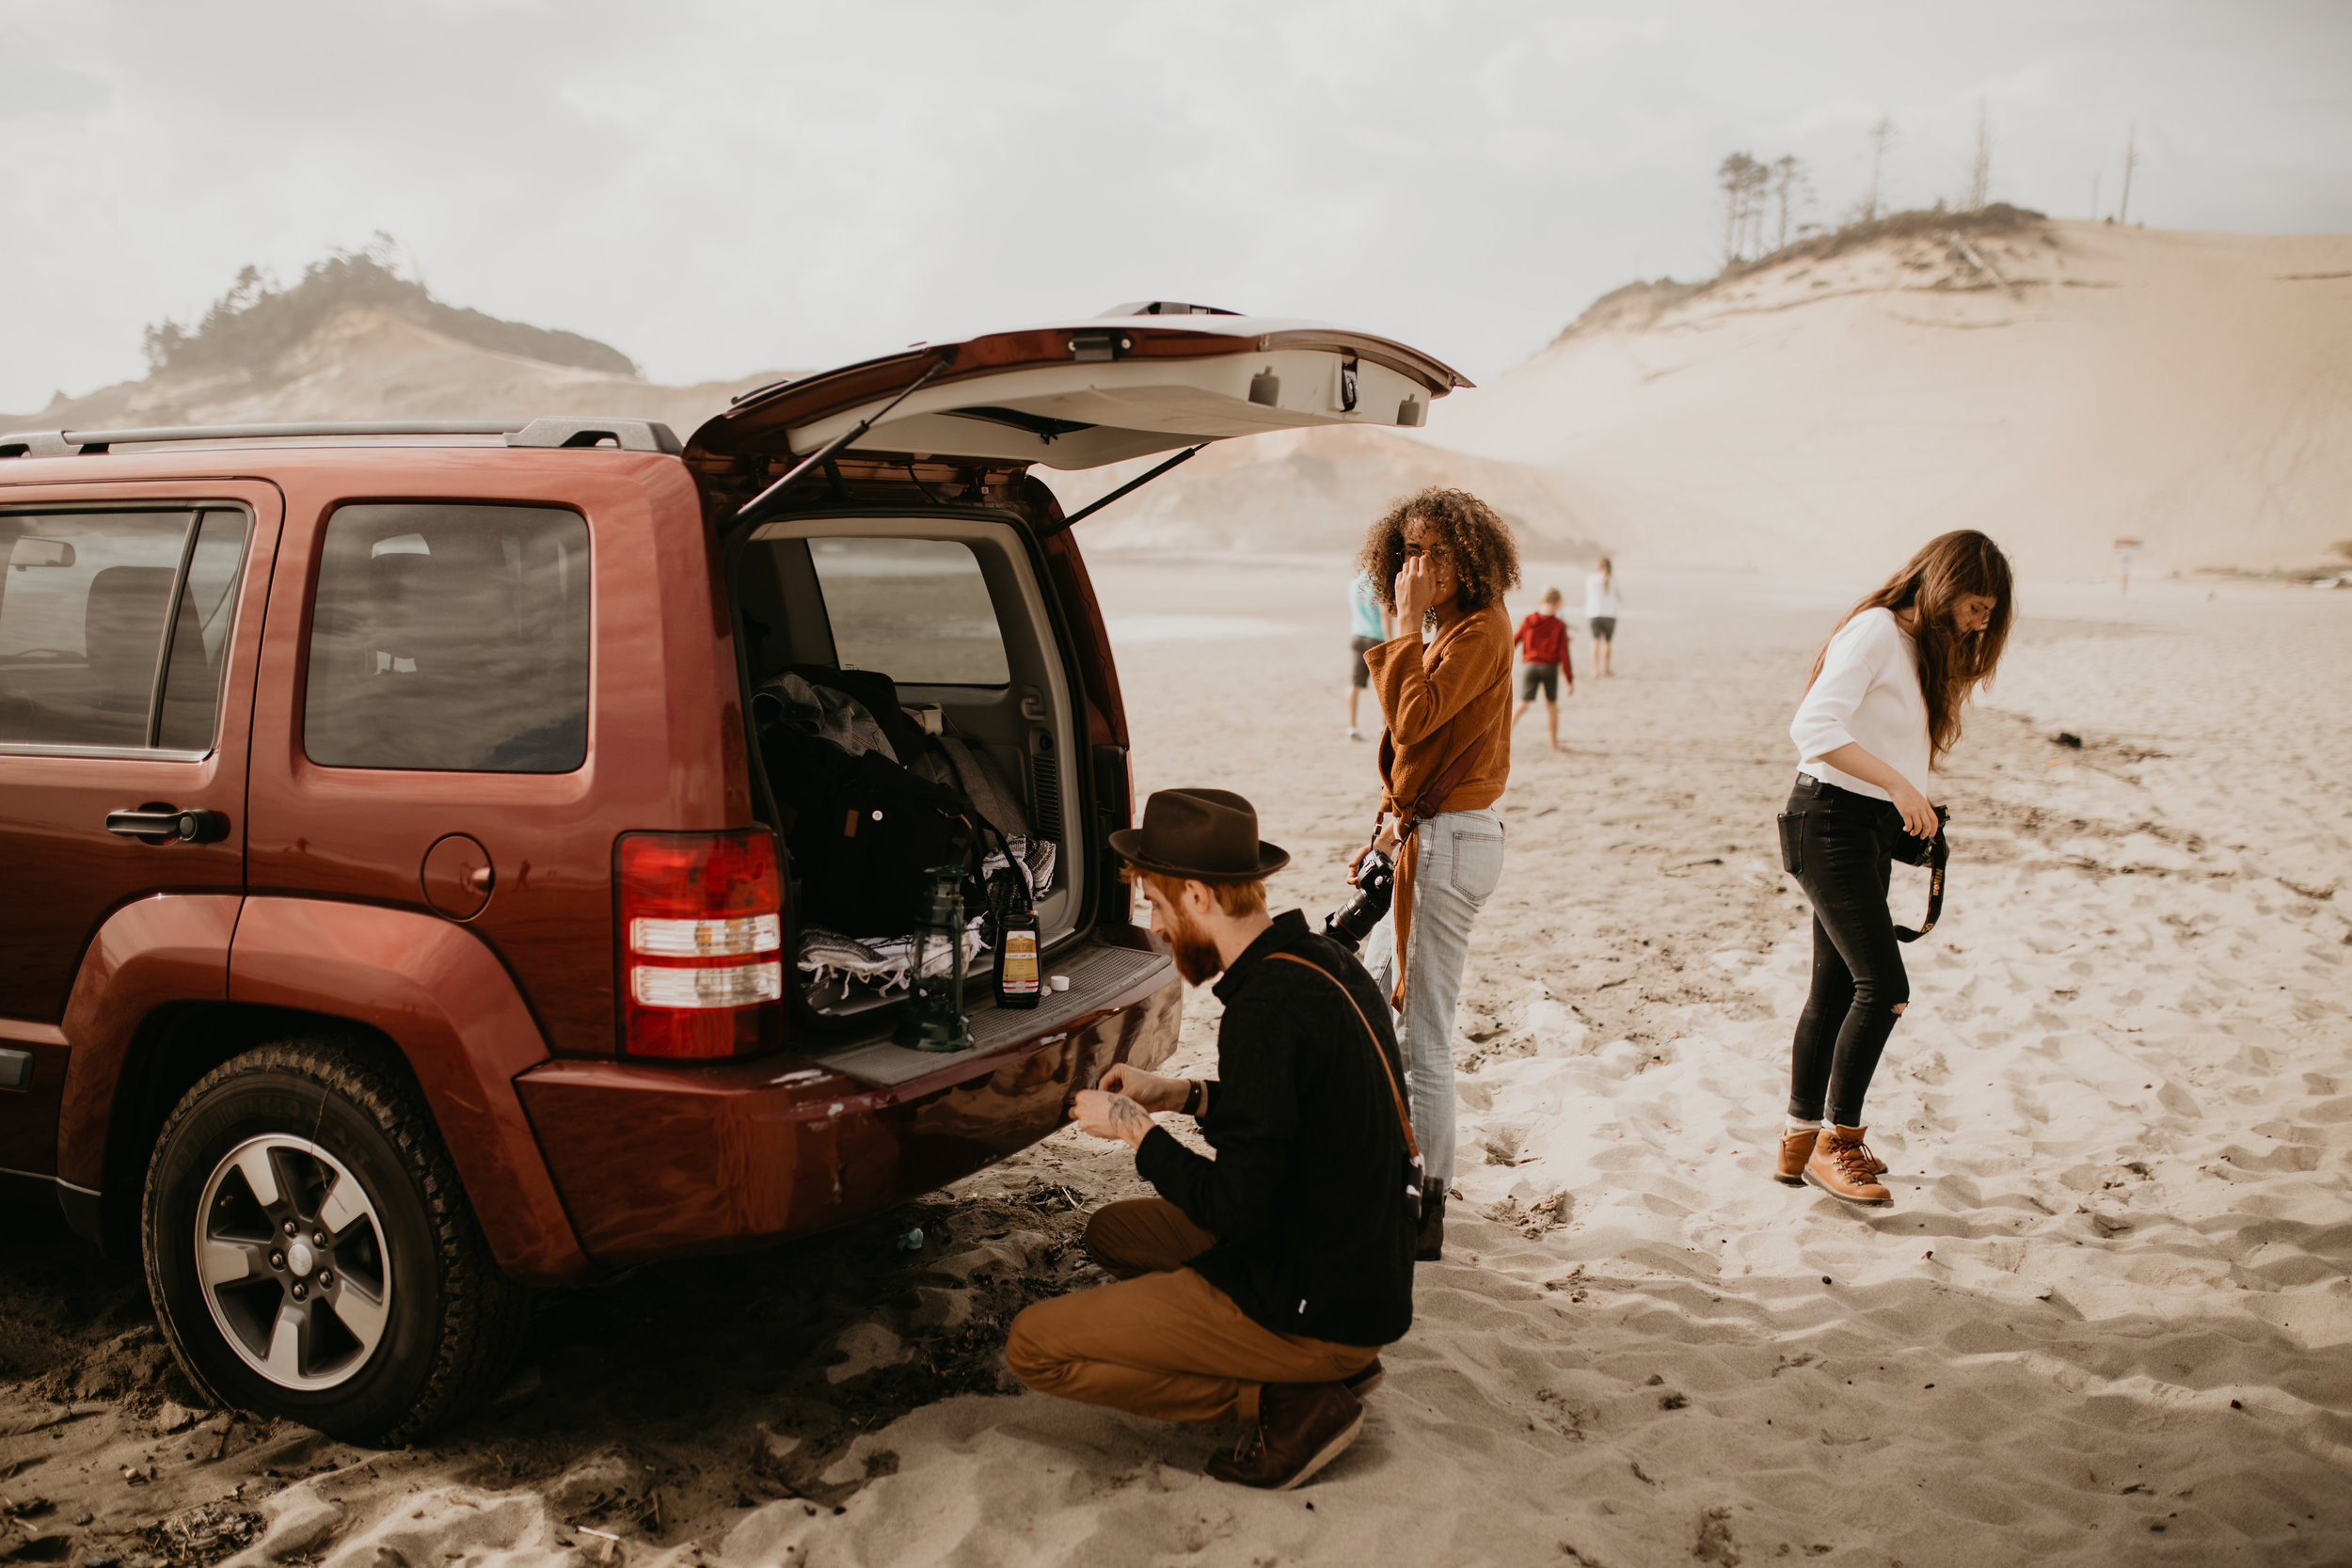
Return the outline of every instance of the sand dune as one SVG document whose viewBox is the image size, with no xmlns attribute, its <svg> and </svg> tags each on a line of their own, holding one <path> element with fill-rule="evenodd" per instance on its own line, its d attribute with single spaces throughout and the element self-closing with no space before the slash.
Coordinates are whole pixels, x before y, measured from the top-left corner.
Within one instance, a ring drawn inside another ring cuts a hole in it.
<svg viewBox="0 0 2352 1568">
<path fill-rule="evenodd" d="M 1776 570 L 1814 562 L 1875 570 L 1903 544 L 1953 526 L 1981 526 L 2008 540 L 2028 569 L 2082 579 L 2109 575 L 2117 537 L 2144 540 L 2143 572 L 2307 566 L 2352 532 L 2342 506 L 2352 470 L 2352 236 L 2227 237 L 2056 222 L 1956 239 L 1947 230 L 1887 238 L 1825 257 L 1802 256 L 1694 290 L 1679 286 L 1621 292 L 1524 366 L 1434 409 L 1428 438 L 1467 453 L 1538 465 L 1559 475 L 1564 499 L 1594 538 L 1629 559 Z"/>
<path fill-rule="evenodd" d="M 619 373 L 555 364 L 486 348 L 377 310 L 355 308 L 340 312 L 281 356 L 266 364 L 211 373 L 164 373 L 56 403 L 39 413 L 0 420 L 0 429 L 96 429 L 297 420 L 525 418 L 544 414 L 593 414 L 664 420 L 685 436 L 741 390 L 777 379 L 776 373 L 676 388 Z"/>
<path fill-rule="evenodd" d="M 278 286 L 249 267 L 191 329 L 168 321 L 148 330 L 151 374 L 75 398 L 60 393 L 38 415 L 0 416 L 0 431 L 121 429 L 174 425 L 392 420 L 514 420 L 551 414 L 628 416 L 667 421 L 683 436 L 723 406 L 734 393 L 781 378 L 776 372 L 679 388 L 648 383 L 620 350 L 580 334 L 509 321 L 445 303 L 373 251 L 335 253 L 310 265 L 292 285 Z"/>
</svg>

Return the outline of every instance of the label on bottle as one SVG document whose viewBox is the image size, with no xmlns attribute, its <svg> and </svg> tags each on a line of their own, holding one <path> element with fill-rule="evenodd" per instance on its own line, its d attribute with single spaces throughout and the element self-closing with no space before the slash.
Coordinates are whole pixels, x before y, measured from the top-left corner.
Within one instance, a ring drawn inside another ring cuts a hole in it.
<svg viewBox="0 0 2352 1568">
<path fill-rule="evenodd" d="M 999 990 L 1008 995 L 1035 996 L 1041 990 L 1038 935 L 1035 931 L 1015 928 L 1005 933 L 999 966 Z"/>
</svg>

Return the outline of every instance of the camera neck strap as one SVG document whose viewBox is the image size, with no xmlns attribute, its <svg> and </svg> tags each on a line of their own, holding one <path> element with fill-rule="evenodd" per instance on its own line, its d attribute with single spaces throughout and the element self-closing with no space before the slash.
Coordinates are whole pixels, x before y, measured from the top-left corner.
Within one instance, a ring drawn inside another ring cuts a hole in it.
<svg viewBox="0 0 2352 1568">
<path fill-rule="evenodd" d="M 1418 1169 L 1422 1164 L 1422 1156 L 1412 1131 L 1408 1113 L 1392 1066 L 1357 1000 L 1341 980 L 1318 964 L 1290 953 L 1278 952 L 1267 956 L 1272 958 L 1295 963 L 1321 975 L 1336 987 L 1356 1013 L 1391 1089 L 1393 1106 L 1411 1163 Z"/>
<path fill-rule="evenodd" d="M 1899 941 L 1906 943 L 1915 942 L 1931 931 L 1939 920 L 1944 899 L 1947 868 L 1949 851 L 1948 835 L 1940 831 L 1933 840 L 1926 864 L 1930 872 L 1930 893 L 1927 911 L 1922 925 L 1915 928 L 1897 925 L 1895 934 Z"/>
</svg>

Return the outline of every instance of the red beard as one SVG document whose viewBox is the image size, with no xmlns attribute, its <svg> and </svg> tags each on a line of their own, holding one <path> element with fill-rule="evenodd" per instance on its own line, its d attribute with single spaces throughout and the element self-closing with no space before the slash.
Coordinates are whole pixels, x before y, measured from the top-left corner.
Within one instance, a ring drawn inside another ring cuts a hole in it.
<svg viewBox="0 0 2352 1568">
<path fill-rule="evenodd" d="M 1217 976 L 1223 970 L 1223 961 L 1216 944 L 1191 918 L 1172 911 L 1175 922 L 1166 932 L 1172 958 L 1181 976 L 1189 985 L 1200 986 Z"/>
</svg>

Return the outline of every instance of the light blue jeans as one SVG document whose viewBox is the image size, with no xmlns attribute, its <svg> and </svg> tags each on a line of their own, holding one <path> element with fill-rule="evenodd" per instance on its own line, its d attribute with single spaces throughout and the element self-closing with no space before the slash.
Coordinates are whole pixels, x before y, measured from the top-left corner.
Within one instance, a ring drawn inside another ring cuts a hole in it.
<svg viewBox="0 0 2352 1568">
<path fill-rule="evenodd" d="M 1503 825 L 1497 811 L 1485 809 L 1438 815 L 1419 827 L 1419 853 L 1406 959 L 1406 1008 L 1397 1021 L 1398 1040 L 1406 1068 L 1411 1121 L 1423 1158 L 1425 1179 L 1440 1193 L 1451 1185 L 1454 1162 L 1456 1108 L 1451 1040 L 1471 930 L 1480 911 L 1499 882 L 1504 853 Z M 1366 968 L 1385 991 L 1394 991 L 1396 947 L 1392 913 L 1365 939 Z"/>
</svg>

